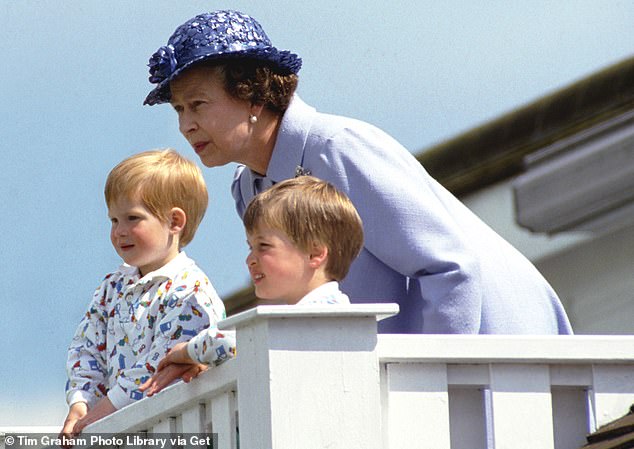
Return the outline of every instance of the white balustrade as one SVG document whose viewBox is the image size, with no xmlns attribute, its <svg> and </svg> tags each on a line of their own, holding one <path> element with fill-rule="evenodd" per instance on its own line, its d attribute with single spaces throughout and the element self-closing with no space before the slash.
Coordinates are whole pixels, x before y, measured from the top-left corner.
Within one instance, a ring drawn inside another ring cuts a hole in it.
<svg viewBox="0 0 634 449">
<path fill-rule="evenodd" d="M 611 420 L 624 415 L 634 401 L 634 336 L 558 336 L 380 335 L 377 350 L 382 367 L 384 432 L 384 448 L 482 449 L 486 448 L 505 449 L 576 449 L 585 443 L 585 435 Z"/>
<path fill-rule="evenodd" d="M 238 357 L 210 370 L 188 384 L 179 383 L 150 398 L 137 402 L 86 428 L 86 434 L 161 433 L 217 433 L 220 449 L 242 449 L 308 449 L 312 448 L 373 449 L 577 449 L 585 442 L 585 434 L 626 412 L 634 400 L 634 336 L 483 336 L 461 335 L 376 335 L 376 320 L 397 312 L 397 306 L 388 303 L 327 307 L 261 306 L 226 319 L 221 326 L 237 330 Z"/>
</svg>

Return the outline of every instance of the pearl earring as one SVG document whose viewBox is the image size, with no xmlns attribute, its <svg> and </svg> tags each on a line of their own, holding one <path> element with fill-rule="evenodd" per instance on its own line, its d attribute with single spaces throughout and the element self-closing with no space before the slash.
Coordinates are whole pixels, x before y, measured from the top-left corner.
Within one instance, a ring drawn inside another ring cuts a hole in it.
<svg viewBox="0 0 634 449">
<path fill-rule="evenodd" d="M 258 117 L 254 115 L 250 115 L 249 120 L 250 123 L 253 124 L 257 123 L 258 119 Z"/>
</svg>

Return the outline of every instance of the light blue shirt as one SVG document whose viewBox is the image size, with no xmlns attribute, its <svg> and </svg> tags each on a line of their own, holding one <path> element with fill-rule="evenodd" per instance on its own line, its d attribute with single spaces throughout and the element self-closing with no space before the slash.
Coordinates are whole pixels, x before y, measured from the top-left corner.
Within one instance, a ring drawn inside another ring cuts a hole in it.
<svg viewBox="0 0 634 449">
<path fill-rule="evenodd" d="M 411 153 L 390 136 L 373 126 L 354 119 L 319 113 L 295 96 L 283 118 L 266 176 L 262 177 L 243 166 L 238 166 L 232 188 L 238 213 L 242 216 L 248 203 L 254 195 L 275 183 L 295 176 L 297 167 L 331 183 L 350 197 L 363 220 L 365 237 L 364 248 L 340 286 L 353 303 L 374 302 L 398 302 L 400 314 L 380 323 L 380 332 L 418 333 L 570 334 L 572 329 L 558 296 L 532 263 L 484 223 L 455 197 L 431 177 Z"/>
</svg>

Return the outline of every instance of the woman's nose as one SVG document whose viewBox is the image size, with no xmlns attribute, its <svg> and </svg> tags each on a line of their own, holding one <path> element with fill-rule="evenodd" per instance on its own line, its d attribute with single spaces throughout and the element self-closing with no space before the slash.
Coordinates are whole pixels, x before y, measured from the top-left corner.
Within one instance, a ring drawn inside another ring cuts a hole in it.
<svg viewBox="0 0 634 449">
<path fill-rule="evenodd" d="M 179 115 L 179 129 L 182 134 L 186 137 L 190 133 L 196 129 L 197 127 L 196 121 L 192 117 L 191 115 L 186 112 L 181 112 Z"/>
</svg>

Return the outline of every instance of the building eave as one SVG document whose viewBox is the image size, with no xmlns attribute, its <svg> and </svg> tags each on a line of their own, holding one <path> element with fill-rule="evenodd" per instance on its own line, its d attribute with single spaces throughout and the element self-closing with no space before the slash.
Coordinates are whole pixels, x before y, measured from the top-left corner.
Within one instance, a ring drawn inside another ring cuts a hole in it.
<svg viewBox="0 0 634 449">
<path fill-rule="evenodd" d="M 557 141 L 621 114 L 634 108 L 634 57 L 620 62 L 489 122 L 432 147 L 421 151 L 416 157 L 430 174 L 453 193 L 459 196 L 467 194 L 512 177 L 523 171 L 523 160 L 525 156 Z"/>
</svg>

